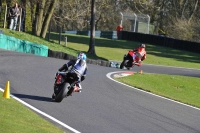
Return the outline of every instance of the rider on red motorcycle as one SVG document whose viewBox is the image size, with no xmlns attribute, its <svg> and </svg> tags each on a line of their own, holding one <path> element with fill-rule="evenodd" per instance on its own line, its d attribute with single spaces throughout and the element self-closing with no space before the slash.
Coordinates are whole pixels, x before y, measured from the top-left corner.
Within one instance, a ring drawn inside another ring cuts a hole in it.
<svg viewBox="0 0 200 133">
<path fill-rule="evenodd" d="M 133 58 L 133 63 L 138 63 L 135 65 L 140 66 L 142 65 L 141 62 L 146 59 L 146 52 L 145 48 L 146 48 L 145 44 L 141 44 L 138 48 L 134 49 L 133 48 L 133 52 L 134 52 L 136 53 L 132 56 Z"/>
</svg>

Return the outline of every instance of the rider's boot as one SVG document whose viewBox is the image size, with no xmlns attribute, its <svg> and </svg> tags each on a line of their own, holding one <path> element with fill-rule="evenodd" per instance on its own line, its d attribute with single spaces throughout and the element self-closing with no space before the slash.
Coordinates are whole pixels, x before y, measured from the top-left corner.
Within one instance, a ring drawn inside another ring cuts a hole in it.
<svg viewBox="0 0 200 133">
<path fill-rule="evenodd" d="M 132 66 L 133 65 L 141 66 L 142 65 L 142 61 L 140 60 L 132 62 Z"/>
<path fill-rule="evenodd" d="M 137 66 L 141 66 L 142 64 L 142 63 L 141 59 L 136 62 L 138 63 Z"/>
<path fill-rule="evenodd" d="M 74 92 L 81 92 L 82 89 L 77 86 L 75 86 Z"/>
</svg>

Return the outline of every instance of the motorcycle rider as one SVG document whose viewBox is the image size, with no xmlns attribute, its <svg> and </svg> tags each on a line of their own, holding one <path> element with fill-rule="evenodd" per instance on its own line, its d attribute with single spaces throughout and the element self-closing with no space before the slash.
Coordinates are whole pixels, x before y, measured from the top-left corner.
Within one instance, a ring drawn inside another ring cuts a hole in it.
<svg viewBox="0 0 200 133">
<path fill-rule="evenodd" d="M 66 71 L 64 72 L 68 71 L 68 73 L 75 73 L 78 77 L 79 78 L 77 83 L 76 84 L 77 87 L 74 90 L 74 92 L 81 92 L 82 88 L 81 84 L 80 83 L 85 79 L 87 72 L 88 68 L 87 67 L 86 61 L 87 57 L 86 54 L 81 52 L 80 54 L 79 52 L 77 59 L 73 59 L 69 61 L 69 62 L 65 64 L 60 68 L 58 69 L 58 73 L 62 71 Z M 55 97 L 55 92 L 52 97 L 52 98 Z M 66 96 L 71 95 L 73 94 L 69 94 Z"/>
<path fill-rule="evenodd" d="M 135 54 L 133 56 L 133 62 L 135 60 L 137 61 L 132 63 L 136 63 L 137 66 L 141 66 L 143 64 L 141 64 L 144 59 L 145 61 L 146 57 L 146 49 L 145 51 L 146 45 L 145 44 L 141 44 L 138 48 L 134 49 L 133 48 L 133 52 L 135 52 Z"/>
</svg>

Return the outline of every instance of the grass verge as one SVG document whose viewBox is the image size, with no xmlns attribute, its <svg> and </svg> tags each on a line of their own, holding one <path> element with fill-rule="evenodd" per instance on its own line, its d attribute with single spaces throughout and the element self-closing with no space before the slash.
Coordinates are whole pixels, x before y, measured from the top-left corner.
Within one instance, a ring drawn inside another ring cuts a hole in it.
<svg viewBox="0 0 200 133">
<path fill-rule="evenodd" d="M 119 78 L 115 78 L 115 80 L 146 91 L 162 96 L 168 98 L 187 104 L 200 108 L 200 89 L 199 84 L 200 80 L 199 78 L 182 76 L 173 75 L 159 74 L 152 74 L 142 73 L 144 74 L 135 73 L 135 74 L 125 77 Z"/>
<path fill-rule="evenodd" d="M 56 127 L 51 123 L 39 116 L 34 112 L 20 103 L 14 99 L 13 98 L 7 99 L 3 97 L 0 97 L 0 110 L 1 108 L 0 115 L 0 132 L 3 133 L 64 133 L 64 131 L 57 127 Z M 0 92 L 0 95 L 3 96 L 3 94 L 4 93 Z"/>
<path fill-rule="evenodd" d="M 95 41 L 95 46 L 96 56 L 89 54 L 87 52 L 89 48 L 89 36 L 69 35 L 63 34 L 63 36 L 67 36 L 67 47 L 62 45 L 58 44 L 58 40 L 55 40 L 59 37 L 57 33 L 51 33 L 50 35 L 51 41 L 48 41 L 42 38 L 34 36 L 30 34 L 22 32 L 13 31 L 5 29 L 0 29 L 1 30 L 3 30 L 4 34 L 15 37 L 20 39 L 25 40 L 36 43 L 37 44 L 42 44 L 47 46 L 52 50 L 59 51 L 70 54 L 76 56 L 78 52 L 82 51 L 87 53 L 88 59 L 89 58 L 93 59 L 110 60 L 114 60 L 120 62 L 122 61 L 123 57 L 128 51 L 129 50 L 135 48 L 141 43 L 122 40 L 113 40 L 102 38 L 96 38 Z M 189 68 L 195 68 L 200 69 L 200 54 L 186 51 L 178 50 L 170 48 L 152 45 L 150 44 L 146 44 L 147 55 L 147 59 L 142 63 L 147 64 L 151 64 L 160 65 L 173 66 Z M 60 44 L 64 44 L 64 40 L 60 42 L 62 43 Z"/>
</svg>

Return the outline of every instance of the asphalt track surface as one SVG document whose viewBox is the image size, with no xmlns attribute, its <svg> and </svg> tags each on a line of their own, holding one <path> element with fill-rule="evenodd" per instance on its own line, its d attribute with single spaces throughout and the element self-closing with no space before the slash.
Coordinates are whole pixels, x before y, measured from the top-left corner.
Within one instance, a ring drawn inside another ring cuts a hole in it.
<svg viewBox="0 0 200 133">
<path fill-rule="evenodd" d="M 2 50 L 0 50 L 0 88 L 4 88 L 6 81 L 10 81 L 10 93 L 15 96 L 38 109 L 55 118 L 76 130 L 83 133 L 200 133 L 200 109 L 191 107 L 172 101 L 123 85 L 112 80 L 106 76 L 108 73 L 113 72 L 122 71 L 119 69 L 88 64 L 89 70 L 86 80 L 82 83 L 83 91 L 80 93 L 74 93 L 73 96 L 66 98 L 60 103 L 51 102 L 51 97 L 53 90 L 54 76 L 58 68 L 66 62 L 66 60 L 45 57 L 41 57 L 29 54 L 20 53 Z M 149 73 L 161 73 L 200 77 L 200 70 L 169 67 L 148 65 L 144 65 L 140 67 L 136 67 L 130 71 L 138 72 L 142 70 Z M 73 132 L 48 118 L 41 116 L 58 126 L 69 132 Z"/>
</svg>

